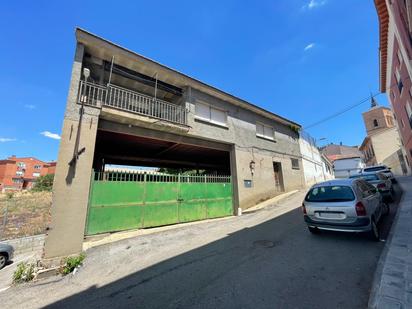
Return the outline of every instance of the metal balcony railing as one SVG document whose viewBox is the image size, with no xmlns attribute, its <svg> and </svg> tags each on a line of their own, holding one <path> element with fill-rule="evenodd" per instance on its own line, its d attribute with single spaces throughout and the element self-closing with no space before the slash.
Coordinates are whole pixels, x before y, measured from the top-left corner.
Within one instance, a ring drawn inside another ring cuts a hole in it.
<svg viewBox="0 0 412 309">
<path fill-rule="evenodd" d="M 104 106 L 109 106 L 118 109 L 150 117 L 159 119 L 178 124 L 187 125 L 187 112 L 184 107 L 176 105 L 136 92 L 118 86 L 108 85 L 107 87 L 82 81 L 80 81 L 79 93 L 78 98 L 78 103 L 99 107 Z"/>
</svg>

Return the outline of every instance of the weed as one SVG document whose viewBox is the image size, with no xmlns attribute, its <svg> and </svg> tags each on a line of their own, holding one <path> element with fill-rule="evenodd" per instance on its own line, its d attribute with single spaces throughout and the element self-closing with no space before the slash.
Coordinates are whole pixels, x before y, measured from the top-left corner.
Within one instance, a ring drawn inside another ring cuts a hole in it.
<svg viewBox="0 0 412 309">
<path fill-rule="evenodd" d="M 64 259 L 64 262 L 60 270 L 60 272 L 64 275 L 66 275 L 74 271 L 75 268 L 81 265 L 85 257 L 85 254 L 83 253 L 79 254 L 81 255 L 68 257 Z"/>
<path fill-rule="evenodd" d="M 22 262 L 17 265 L 17 269 L 15 271 L 13 275 L 13 283 L 20 283 L 27 282 L 32 281 L 35 275 L 35 265 L 32 263 L 26 263 Z"/>
</svg>

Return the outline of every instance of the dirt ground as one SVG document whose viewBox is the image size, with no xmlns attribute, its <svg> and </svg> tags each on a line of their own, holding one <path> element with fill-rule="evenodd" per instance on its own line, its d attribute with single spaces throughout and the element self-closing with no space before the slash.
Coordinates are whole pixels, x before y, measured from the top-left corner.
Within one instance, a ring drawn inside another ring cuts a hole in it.
<svg viewBox="0 0 412 309">
<path fill-rule="evenodd" d="M 0 240 L 3 240 L 35 235 L 44 233 L 50 221 L 50 212 L 52 197 L 52 192 L 20 192 L 15 194 L 11 197 L 5 194 L 0 194 Z"/>
</svg>

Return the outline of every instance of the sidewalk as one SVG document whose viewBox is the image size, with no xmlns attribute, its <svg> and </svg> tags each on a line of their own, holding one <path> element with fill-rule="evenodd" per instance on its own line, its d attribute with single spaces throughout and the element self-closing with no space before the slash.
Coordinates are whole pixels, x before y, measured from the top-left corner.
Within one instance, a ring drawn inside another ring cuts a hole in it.
<svg viewBox="0 0 412 309">
<path fill-rule="evenodd" d="M 403 192 L 396 217 L 391 230 L 389 238 L 378 264 L 369 301 L 369 308 L 377 309 L 390 308 L 412 308 L 412 177 L 401 177 L 398 180 Z"/>
</svg>

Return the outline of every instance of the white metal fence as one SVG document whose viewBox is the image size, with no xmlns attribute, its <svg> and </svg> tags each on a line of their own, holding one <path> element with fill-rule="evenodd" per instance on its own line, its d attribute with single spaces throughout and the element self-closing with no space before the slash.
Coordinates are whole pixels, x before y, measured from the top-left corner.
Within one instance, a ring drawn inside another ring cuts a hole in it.
<svg viewBox="0 0 412 309">
<path fill-rule="evenodd" d="M 100 107 L 104 105 L 113 107 L 122 110 L 163 120 L 179 124 L 186 125 L 187 123 L 187 112 L 184 107 L 160 100 L 153 97 L 132 91 L 128 89 L 113 85 L 103 86 L 82 81 L 80 83 L 78 99 L 78 103 L 83 103 L 88 105 Z"/>
</svg>

